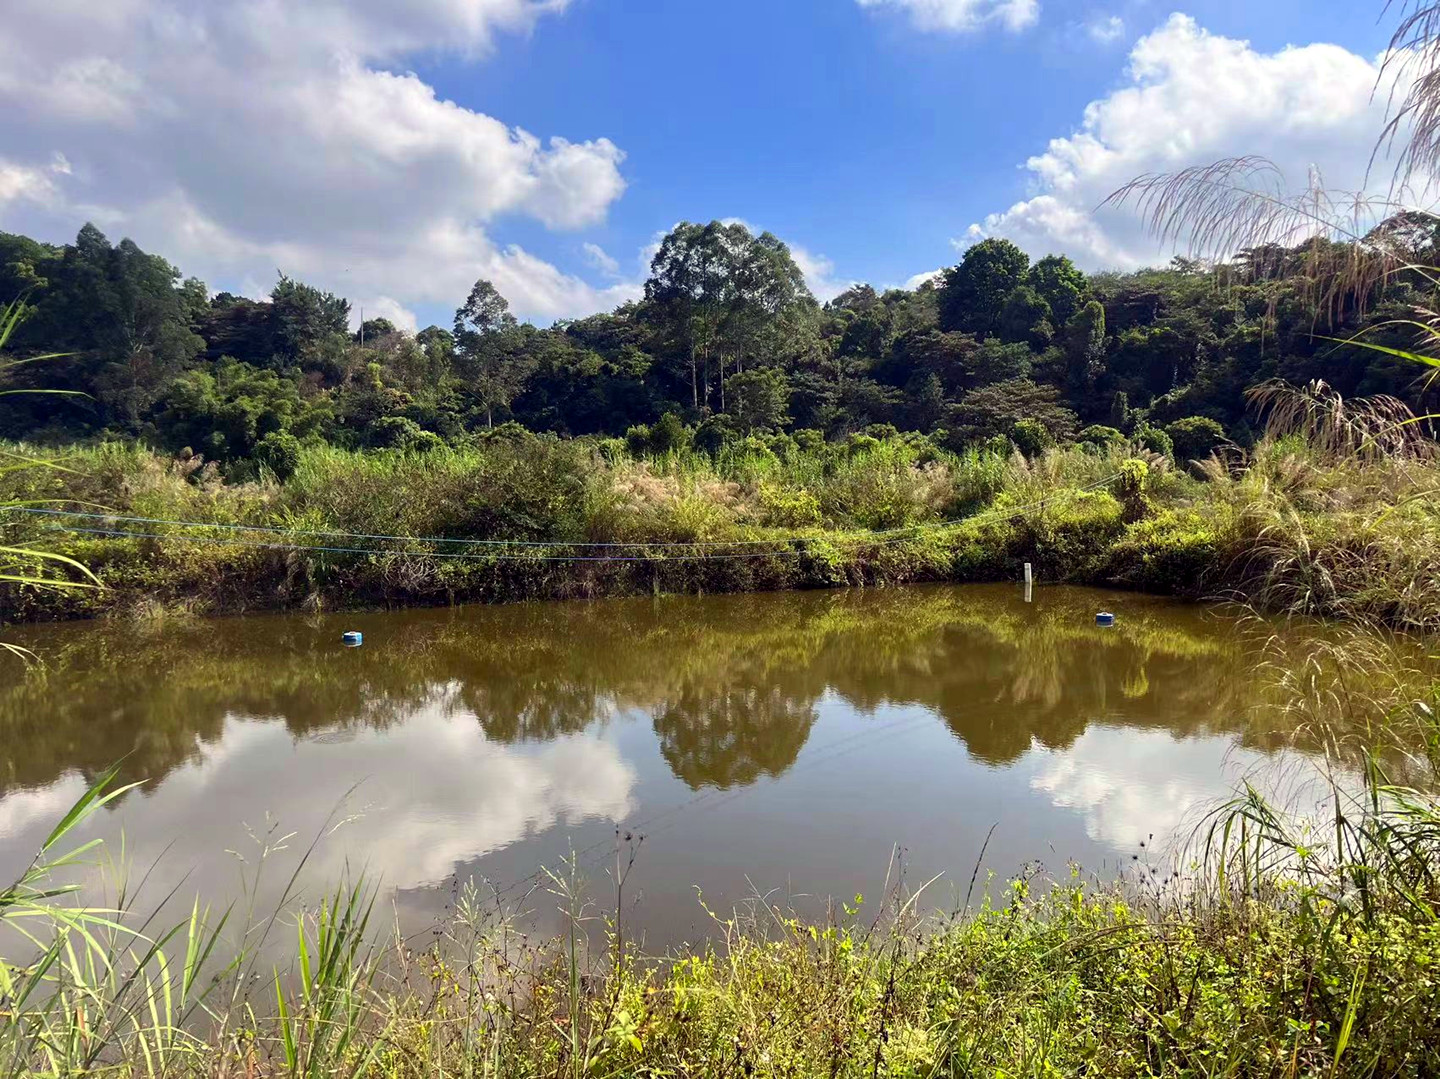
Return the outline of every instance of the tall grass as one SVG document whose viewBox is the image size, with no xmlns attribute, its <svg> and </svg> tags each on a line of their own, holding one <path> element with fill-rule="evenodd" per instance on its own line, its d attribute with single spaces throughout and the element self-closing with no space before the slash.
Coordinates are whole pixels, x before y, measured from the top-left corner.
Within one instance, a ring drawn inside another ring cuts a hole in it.
<svg viewBox="0 0 1440 1079">
<path fill-rule="evenodd" d="M 606 443 L 520 436 L 426 453 L 354 453 L 327 447 L 307 448 L 288 482 L 226 483 L 211 465 L 108 444 L 74 450 L 66 471 L 47 469 L 0 476 L 0 499 L 196 525 L 76 519 L 26 522 L 50 553 L 88 565 L 107 590 L 59 597 L 0 582 L 14 617 L 72 616 L 176 604 L 200 612 L 288 606 L 331 607 L 679 591 L 729 591 L 864 584 L 1013 579 L 1031 561 L 1043 579 L 1118 585 L 1197 598 L 1238 598 L 1274 612 L 1379 620 L 1401 628 L 1440 628 L 1440 457 L 1421 427 L 1396 414 L 1394 402 L 1345 401 L 1325 388 L 1268 388 L 1256 405 L 1269 413 L 1258 444 L 1186 468 L 1137 446 L 1059 448 L 1028 459 L 978 449 L 951 455 L 915 437 L 857 438 L 849 444 L 811 447 L 749 439 L 714 456 L 689 450 L 636 459 Z M 282 530 L 236 533 L 236 525 Z M 57 526 L 116 532 L 46 531 Z M 628 544 L 619 551 L 582 544 Z M 625 554 L 627 562 L 589 560 Z"/>
<path fill-rule="evenodd" d="M 224 919 L 211 928 L 196 903 L 189 922 L 152 936 L 149 924 L 132 929 L 123 924 L 125 896 L 120 894 L 116 909 L 71 905 L 64 901 L 78 892 L 79 885 L 67 879 L 99 845 L 95 839 L 72 846 L 88 819 L 131 788 L 112 786 L 113 772 L 102 777 L 57 824 L 26 871 L 0 894 L 0 933 L 8 952 L 29 953 L 23 960 L 0 959 L 0 1069 L 8 1076 L 86 1074 L 119 1053 L 132 1054 L 152 1074 L 177 1055 L 196 1048 L 183 1027 L 202 1005 L 210 987 L 199 980 L 218 942 Z"/>
<path fill-rule="evenodd" d="M 63 463 L 56 459 L 0 446 L 0 589 L 33 588 L 71 590 L 92 588 L 100 583 L 82 564 L 31 539 L 23 525 L 6 520 L 14 511 L 27 505 L 24 500 L 4 494 L 4 487 L 39 470 L 65 471 Z M 27 315 L 27 308 L 21 300 L 15 300 L 0 309 L 0 398 L 25 393 L 59 394 L 65 391 L 19 391 L 4 388 L 7 373 L 19 365 L 59 358 L 59 354 L 39 355 L 17 360 L 6 358 L 6 349 L 14 332 Z M 21 659 L 29 658 L 27 652 L 0 640 L 0 651 Z"/>
<path fill-rule="evenodd" d="M 1246 600 L 1267 609 L 1326 616 L 1371 619 L 1404 628 L 1433 629 L 1440 625 L 1440 489 L 1435 443 L 1424 437 L 1399 402 L 1347 402 L 1321 383 L 1301 389 L 1261 386 L 1256 396 L 1271 405 L 1266 437 L 1252 454 L 1238 463 L 1213 460 L 1205 468 L 1211 491 L 1229 521 L 1227 570 Z"/>
<path fill-rule="evenodd" d="M 262 1059 L 267 1073 L 312 1076 L 337 1074 L 355 1052 L 356 1039 L 372 1016 L 376 942 L 370 926 L 375 893 L 369 884 L 340 885 L 311 911 L 295 906 L 295 883 L 315 844 L 304 853 L 272 910 L 216 911 L 196 899 L 183 919 L 165 922 L 177 894 L 142 899 L 145 880 L 131 890 L 125 868 L 100 861 L 100 840 L 82 841 L 89 819 L 139 784 L 116 786 L 113 769 L 100 777 L 54 828 L 29 867 L 0 897 L 0 1073 L 7 1076 L 170 1075 L 210 1074 L 234 1064 L 252 1073 Z M 286 918 L 294 918 L 288 962 L 262 973 L 261 966 Z M 286 842 L 268 844 L 253 872 L 257 878 Z M 75 901 L 112 887 L 114 902 L 100 907 Z"/>
</svg>

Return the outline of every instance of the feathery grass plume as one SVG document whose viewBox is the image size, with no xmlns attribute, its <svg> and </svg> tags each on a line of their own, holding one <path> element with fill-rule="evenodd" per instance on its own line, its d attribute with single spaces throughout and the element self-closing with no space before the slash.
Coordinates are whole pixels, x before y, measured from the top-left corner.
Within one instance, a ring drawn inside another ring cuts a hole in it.
<svg viewBox="0 0 1440 1079">
<path fill-rule="evenodd" d="M 1327 949 L 1339 946 L 1336 929 L 1358 923 L 1370 931 L 1397 916 L 1419 929 L 1440 923 L 1440 725 L 1435 708 L 1440 696 L 1433 657 L 1425 658 L 1425 642 L 1385 633 L 1377 626 L 1337 630 L 1318 627 L 1302 646 L 1270 638 L 1259 671 L 1271 678 L 1294 722 L 1295 737 L 1323 747 L 1334 768 L 1328 775 L 1329 817 L 1317 828 L 1284 812 L 1250 786 L 1213 812 L 1203 835 L 1204 864 L 1222 894 L 1268 903 L 1293 902 Z"/>
<path fill-rule="evenodd" d="M 1397 273 L 1408 272 L 1434 285 L 1438 272 L 1419 263 L 1421 240 L 1436 222 L 1435 216 L 1414 206 L 1415 192 L 1403 187 L 1384 195 L 1328 190 L 1320 172 L 1310 169 L 1303 190 L 1294 192 L 1281 168 L 1261 155 L 1246 155 L 1166 173 L 1152 173 L 1135 178 L 1108 196 L 1102 206 L 1133 207 L 1156 240 L 1199 261 L 1226 268 L 1222 277 L 1241 282 L 1280 279 L 1298 283 L 1328 322 L 1367 310 L 1379 286 Z"/>
<path fill-rule="evenodd" d="M 1328 458 L 1358 457 L 1372 459 L 1383 457 L 1433 461 L 1439 448 L 1421 426 L 1426 417 L 1418 417 L 1404 401 L 1385 395 L 1348 399 L 1320 379 L 1298 387 L 1277 378 L 1250 388 L 1246 393 L 1247 401 L 1259 411 L 1266 423 L 1266 436 L 1272 439 L 1298 435 L 1313 449 Z"/>
<path fill-rule="evenodd" d="M 1167 173 L 1141 175 L 1112 193 L 1102 205 L 1135 208 L 1158 241 L 1203 261 L 1227 266 L 1242 280 L 1281 278 L 1299 283 L 1324 317 L 1337 322 L 1346 314 L 1364 313 L 1382 283 L 1401 273 L 1432 289 L 1440 286 L 1440 269 L 1428 264 L 1424 253 L 1440 219 L 1427 207 L 1440 174 L 1440 5 L 1431 0 L 1387 0 L 1382 14 L 1396 13 L 1400 19 L 1377 75 L 1376 92 L 1388 95 L 1386 122 L 1375 140 L 1371 170 L 1382 155 L 1395 154 L 1396 168 L 1387 192 L 1329 190 L 1319 172 L 1312 167 L 1298 192 L 1273 162 L 1258 154 L 1243 155 Z M 1423 309 L 1417 312 L 1417 329 L 1434 328 L 1434 315 Z M 1436 335 L 1421 334 L 1430 343 Z"/>
<path fill-rule="evenodd" d="M 1382 66 L 1379 82 L 1383 84 L 1387 75 L 1394 74 L 1394 86 L 1389 95 L 1387 122 L 1377 142 L 1375 156 L 1400 144 L 1396 162 L 1396 178 L 1407 179 L 1417 173 L 1440 175 L 1440 4 L 1432 0 L 1387 0 L 1384 13 L 1398 12 L 1400 20 L 1391 38 Z M 1401 84 L 1414 71 L 1414 76 L 1402 94 L 1397 93 Z"/>
</svg>

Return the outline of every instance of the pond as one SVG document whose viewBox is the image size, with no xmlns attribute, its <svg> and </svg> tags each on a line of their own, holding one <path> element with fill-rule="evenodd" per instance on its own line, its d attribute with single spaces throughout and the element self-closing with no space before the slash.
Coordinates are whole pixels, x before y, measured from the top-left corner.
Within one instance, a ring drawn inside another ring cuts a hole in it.
<svg viewBox="0 0 1440 1079">
<path fill-rule="evenodd" d="M 542 919 L 555 902 L 534 891 L 540 866 L 558 867 L 571 852 L 602 895 L 619 846 L 635 853 L 625 899 L 651 947 L 668 947 L 708 932 L 704 904 L 723 911 L 758 891 L 802 905 L 880 891 L 898 846 L 908 881 L 945 874 L 929 893 L 936 907 L 962 902 L 979 863 L 978 890 L 1036 865 L 1055 875 L 1072 862 L 1099 876 L 1164 864 L 1165 851 L 1245 776 L 1278 777 L 1299 758 L 1256 670 L 1256 627 L 1224 612 L 1131 594 L 1040 587 L 1030 603 L 1012 586 L 939 586 L 876 591 L 634 599 L 344 615 L 268 615 L 199 622 L 35 626 L 6 632 L 45 660 L 28 676 L 11 664 L 0 697 L 0 879 L 11 880 L 88 781 L 118 760 L 123 780 L 140 782 L 92 827 L 154 897 L 174 888 L 222 905 L 250 893 L 263 906 L 310 850 L 297 880 L 307 899 L 359 867 L 375 878 L 405 933 L 421 933 L 442 918 L 462 881 L 482 881 Z M 343 632 L 364 631 L 363 648 L 342 647 Z M 1118 614 L 1114 628 L 1096 627 L 1099 610 Z"/>
</svg>

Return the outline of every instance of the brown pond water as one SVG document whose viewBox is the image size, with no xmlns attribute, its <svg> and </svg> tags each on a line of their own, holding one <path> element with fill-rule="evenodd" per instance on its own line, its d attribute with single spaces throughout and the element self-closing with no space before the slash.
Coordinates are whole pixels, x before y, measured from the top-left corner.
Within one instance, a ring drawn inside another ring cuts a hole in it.
<svg viewBox="0 0 1440 1079">
<path fill-rule="evenodd" d="M 1036 861 L 1058 874 L 1070 860 L 1099 875 L 1147 865 L 1246 775 L 1281 776 L 1300 757 L 1266 718 L 1264 681 L 1255 674 L 1254 629 L 1221 612 L 1130 594 L 1042 587 L 1029 605 L 1012 586 L 976 586 L 704 598 L 683 597 L 330 616 L 263 616 L 152 627 L 82 624 L 12 629 L 5 636 L 42 656 L 44 670 L 27 676 L 9 664 L 0 683 L 0 880 L 11 880 L 90 778 L 118 760 L 125 780 L 144 780 L 91 828 L 141 874 L 152 897 L 175 885 L 223 905 L 241 895 L 263 845 L 293 832 L 261 874 L 262 906 L 321 832 L 300 881 L 308 899 L 359 865 L 379 879 L 406 932 L 423 932 L 444 915 L 458 881 L 487 879 L 517 901 L 529 888 L 512 886 L 576 850 L 603 895 L 618 830 L 643 837 L 627 893 L 653 947 L 703 935 L 707 922 L 696 893 L 723 910 L 757 889 L 810 902 L 878 891 L 897 843 L 911 880 L 946 874 L 930 894 L 940 907 L 963 895 L 992 826 L 982 866 L 1002 880 Z M 363 630 L 364 648 L 341 647 L 346 629 Z M 1115 629 L 1096 628 L 1097 610 L 1117 612 Z M 543 914 L 554 902 L 536 894 L 526 906 Z"/>
</svg>

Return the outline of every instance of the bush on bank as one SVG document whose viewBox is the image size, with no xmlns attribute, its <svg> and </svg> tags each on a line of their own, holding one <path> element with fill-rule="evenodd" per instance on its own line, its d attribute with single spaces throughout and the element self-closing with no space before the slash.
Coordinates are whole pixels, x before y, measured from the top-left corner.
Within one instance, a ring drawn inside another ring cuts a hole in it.
<svg viewBox="0 0 1440 1079">
<path fill-rule="evenodd" d="M 474 1016 L 467 978 L 451 964 L 435 963 L 421 984 L 389 989 L 378 1031 L 377 1071 L 397 1076 L 459 1072 L 491 1059 L 507 1074 L 810 1076 L 1143 1076 L 1424 1075 L 1440 1065 L 1440 991 L 1432 974 L 1440 960 L 1440 932 L 1394 911 L 1325 942 L 1314 922 L 1280 902 L 1185 903 L 1164 912 L 1113 891 L 1091 891 L 1074 882 L 1033 900 L 1021 882 L 1002 903 L 945 928 L 877 928 L 856 916 L 814 925 L 771 909 L 719 921 L 716 944 L 665 963 L 625 962 L 571 998 L 563 953 L 532 955 L 523 979 L 545 1019 L 506 1008 L 505 979 L 487 995 L 492 1011 Z"/>
<path fill-rule="evenodd" d="M 134 446 L 103 444 L 62 454 L 63 469 L 30 469 L 0 476 L 0 500 L 117 517 L 67 518 L 11 513 L 2 524 L 5 540 L 36 543 L 89 566 L 107 587 L 58 593 L 11 588 L 4 595 L 5 617 L 16 620 L 97 615 L 160 602 L 214 613 L 285 607 L 328 608 L 591 596 L 648 592 L 697 592 L 1016 579 L 1028 560 L 1042 579 L 1123 586 L 1190 597 L 1248 594 L 1273 608 L 1329 615 L 1362 615 L 1409 627 L 1440 621 L 1440 467 L 1422 460 L 1328 459 L 1295 438 L 1265 440 L 1241 463 L 1206 462 L 1187 470 L 1137 444 L 1052 448 L 1030 458 L 996 448 L 950 454 L 915 436 L 858 437 L 847 444 L 802 446 L 790 438 L 733 442 L 714 455 L 683 448 L 637 459 L 595 440 L 561 441 L 511 428 L 466 448 L 357 452 L 307 447 L 286 464 L 289 478 L 234 484 L 197 457 L 168 458 Z"/>
</svg>

